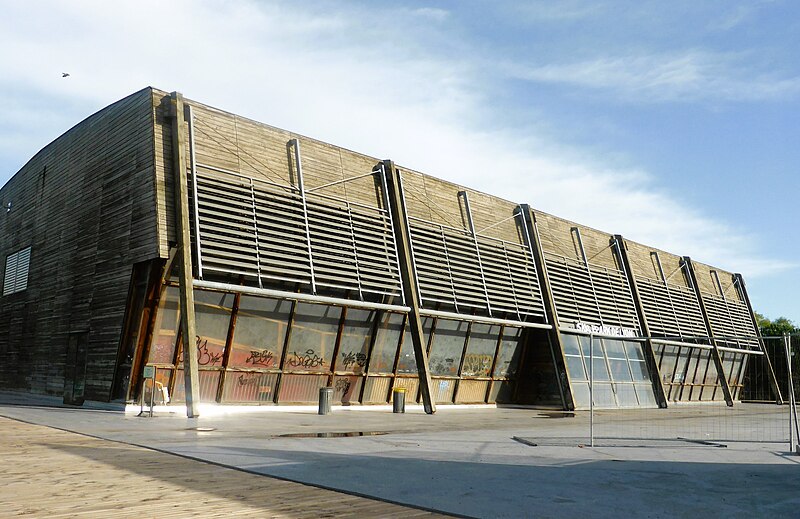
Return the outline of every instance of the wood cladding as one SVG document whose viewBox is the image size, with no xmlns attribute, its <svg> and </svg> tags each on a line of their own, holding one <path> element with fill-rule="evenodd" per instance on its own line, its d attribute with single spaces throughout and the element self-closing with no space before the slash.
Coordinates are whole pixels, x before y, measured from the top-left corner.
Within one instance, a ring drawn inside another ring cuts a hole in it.
<svg viewBox="0 0 800 519">
<path fill-rule="evenodd" d="M 64 391 L 66 350 L 70 334 L 88 332 L 85 392 L 87 399 L 108 400 L 114 371 L 132 264 L 158 256 L 155 198 L 153 175 L 154 162 L 152 104 L 149 88 L 119 101 L 84 120 L 35 155 L 0 191 L 3 206 L 13 205 L 0 224 L 0 250 L 6 255 L 24 246 L 32 247 L 28 290 L 0 299 L 0 354 L 5 355 L 0 367 L 0 387 L 21 388 L 32 392 L 60 394 Z"/>
<path fill-rule="evenodd" d="M 63 393 L 69 337 L 85 333 L 88 342 L 86 398 L 101 400 L 109 398 L 126 307 L 131 271 L 136 263 L 167 257 L 176 240 L 172 144 L 169 93 L 146 87 L 87 118 L 37 153 L 0 191 L 0 207 L 11 203 L 10 212 L 0 211 L 0 275 L 5 264 L 4 257 L 26 247 L 32 248 L 28 289 L 0 299 L 0 387 L 25 389 L 32 392 L 58 394 Z M 306 191 L 386 210 L 379 175 L 370 175 L 380 160 L 185 99 L 192 110 L 195 158 L 197 163 L 283 186 L 297 186 L 297 167 L 287 145 L 293 138 L 299 142 Z M 408 217 L 459 230 L 469 229 L 466 207 L 460 191 L 467 191 L 477 234 L 515 244 L 514 250 L 525 244 L 517 204 L 397 165 L 402 177 Z M 612 235 L 544 213 L 535 214 L 544 253 L 581 262 L 582 258 L 574 228 L 579 229 L 588 262 L 601 270 L 620 271 L 618 260 L 611 245 Z M 627 241 L 633 274 L 651 279 L 661 279 L 652 254 L 657 251 L 670 282 L 688 286 L 680 271 L 680 257 Z M 720 294 L 710 266 L 694 263 L 701 292 Z M 741 301 L 730 273 L 717 270 L 725 297 Z M 492 289 L 506 293 L 511 291 L 499 282 Z M 472 250 L 464 254 L 466 269 L 472 261 Z M 480 291 L 468 295 L 477 305 Z M 624 316 L 633 323 L 632 313 L 626 308 Z M 616 298 L 610 287 L 605 292 Z"/>
<path fill-rule="evenodd" d="M 536 212 L 536 220 L 544 252 L 579 261 L 583 261 L 577 234 L 572 228 L 578 228 L 588 263 L 610 269 L 620 270 L 616 256 L 611 245 L 612 235 L 545 213 Z"/>
</svg>

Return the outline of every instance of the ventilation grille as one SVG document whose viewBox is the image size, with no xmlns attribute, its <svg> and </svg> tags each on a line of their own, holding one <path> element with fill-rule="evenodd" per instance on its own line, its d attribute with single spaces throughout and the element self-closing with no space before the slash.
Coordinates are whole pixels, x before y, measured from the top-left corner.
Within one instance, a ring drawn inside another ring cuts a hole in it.
<svg viewBox="0 0 800 519">
<path fill-rule="evenodd" d="M 200 237 L 199 256 L 203 271 L 213 271 L 251 276 L 264 281 L 279 281 L 297 283 L 308 292 L 313 286 L 356 291 L 360 294 L 400 295 L 401 291 L 400 277 L 390 221 L 387 211 L 328 196 L 308 193 L 305 212 L 300 192 L 295 188 L 232 174 L 206 171 L 198 164 L 197 175 L 197 223 Z M 308 238 L 306 231 L 306 216 L 308 220 Z"/>
<path fill-rule="evenodd" d="M 700 306 L 693 290 L 679 285 L 671 285 L 644 277 L 637 276 L 636 280 L 641 298 L 643 309 L 651 334 L 655 336 L 670 337 L 704 337 L 708 335 Z"/>
<path fill-rule="evenodd" d="M 511 313 L 523 320 L 523 316 L 545 317 L 540 288 L 534 264 L 527 246 L 482 236 L 477 236 L 477 250 L 472 234 L 466 231 L 410 217 L 410 230 L 419 288 L 423 306 L 431 307 L 438 303 L 454 306 L 458 312 L 468 313 L 472 310 L 481 313 Z"/>
<path fill-rule="evenodd" d="M 3 285 L 3 296 L 26 290 L 28 281 L 29 267 L 32 248 L 28 247 L 6 257 L 5 273 Z"/>
<path fill-rule="evenodd" d="M 624 273 L 614 269 L 593 265 L 587 267 L 584 263 L 565 257 L 545 252 L 546 266 L 558 317 L 563 325 L 571 321 L 602 325 L 621 326 L 639 331 L 639 324 L 630 287 Z"/>
</svg>

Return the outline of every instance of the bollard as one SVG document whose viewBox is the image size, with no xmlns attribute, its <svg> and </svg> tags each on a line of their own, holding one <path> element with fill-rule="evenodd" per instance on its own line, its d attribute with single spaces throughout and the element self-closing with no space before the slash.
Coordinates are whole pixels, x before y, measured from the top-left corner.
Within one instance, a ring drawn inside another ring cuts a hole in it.
<svg viewBox="0 0 800 519">
<path fill-rule="evenodd" d="M 393 388 L 393 413 L 405 413 L 405 400 L 406 388 Z"/>
<path fill-rule="evenodd" d="M 324 387 L 319 389 L 319 408 L 318 415 L 326 415 L 331 413 L 331 402 L 333 398 L 334 389 L 331 387 Z"/>
</svg>

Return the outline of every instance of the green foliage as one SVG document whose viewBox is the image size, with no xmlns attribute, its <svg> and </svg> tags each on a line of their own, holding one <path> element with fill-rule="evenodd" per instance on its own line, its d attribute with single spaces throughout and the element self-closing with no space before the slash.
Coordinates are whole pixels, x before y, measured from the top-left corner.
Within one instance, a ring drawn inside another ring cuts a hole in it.
<svg viewBox="0 0 800 519">
<path fill-rule="evenodd" d="M 800 333 L 800 329 L 790 320 L 784 317 L 779 317 L 773 321 L 758 313 L 756 313 L 756 317 L 760 330 L 762 336 L 767 337 L 781 336 L 785 334 L 795 334 Z"/>
</svg>

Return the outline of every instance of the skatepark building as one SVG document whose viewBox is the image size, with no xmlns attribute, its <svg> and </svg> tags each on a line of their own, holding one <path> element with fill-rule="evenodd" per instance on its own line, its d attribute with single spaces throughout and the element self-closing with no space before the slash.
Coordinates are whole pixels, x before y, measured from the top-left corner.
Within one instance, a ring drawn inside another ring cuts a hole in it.
<svg viewBox="0 0 800 519">
<path fill-rule="evenodd" d="M 597 408 L 665 407 L 674 402 L 734 402 L 744 397 L 749 372 L 758 367 L 779 399 L 742 276 L 538 211 L 525 203 L 511 202 L 403 167 L 241 117 L 153 88 L 145 88 L 95 113 L 43 148 L 0 191 L 0 246 L 3 292 L 0 302 L 0 388 L 64 396 L 65 402 L 139 400 L 145 371 L 154 371 L 160 398 L 175 403 L 263 404 L 316 403 L 320 387 L 333 387 L 335 404 L 386 404 L 397 387 L 432 413 L 437 404 L 535 404 L 582 410 L 589 406 L 589 376 Z"/>
</svg>

